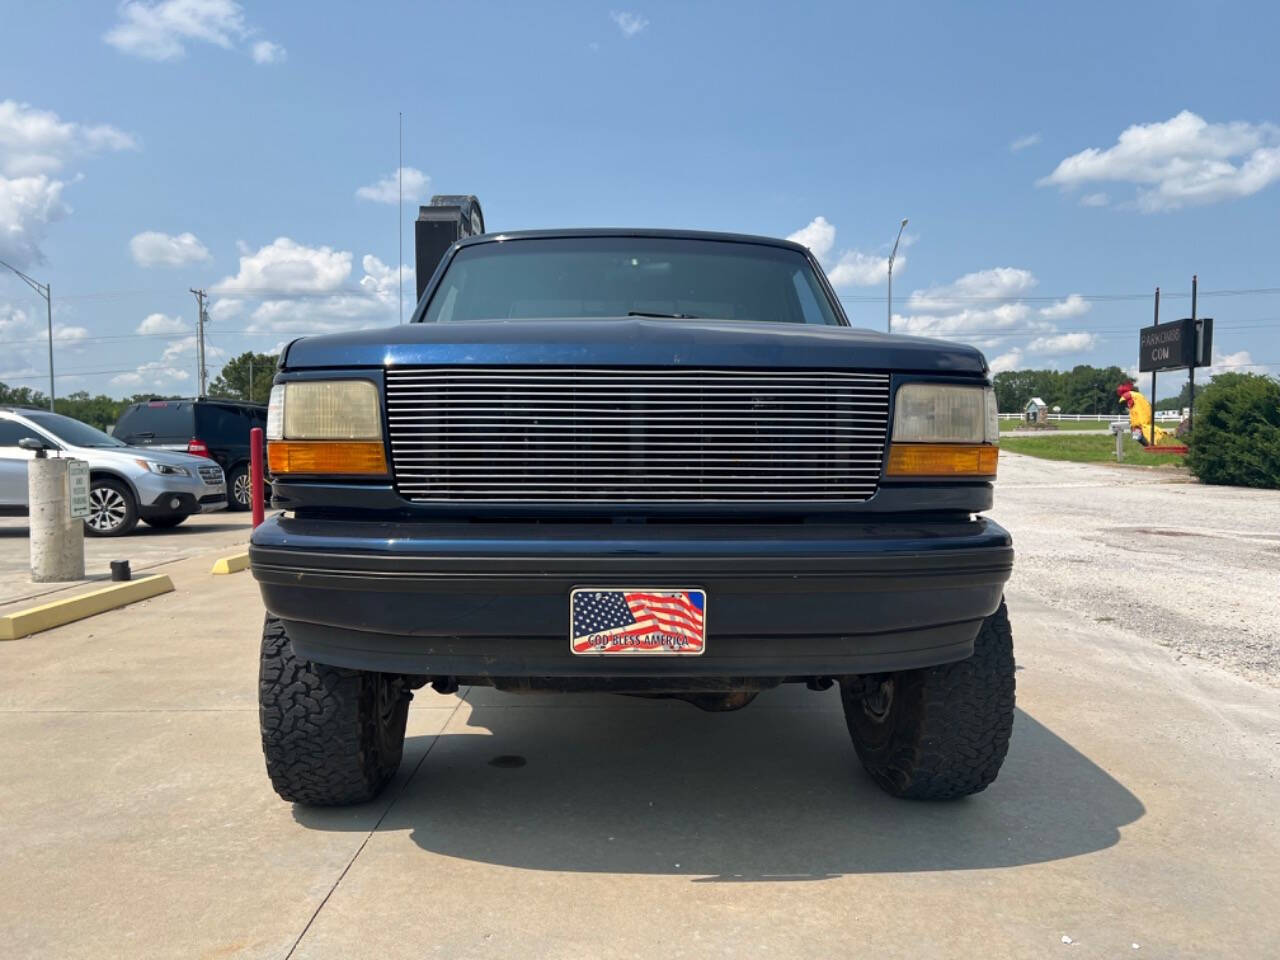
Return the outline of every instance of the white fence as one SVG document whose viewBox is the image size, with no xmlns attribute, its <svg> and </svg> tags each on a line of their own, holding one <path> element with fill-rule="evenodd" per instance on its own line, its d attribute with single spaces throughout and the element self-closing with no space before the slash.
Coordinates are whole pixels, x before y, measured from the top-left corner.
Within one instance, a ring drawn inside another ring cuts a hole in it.
<svg viewBox="0 0 1280 960">
<path fill-rule="evenodd" d="M 1123 420 L 1128 421 L 1128 413 L 1126 409 L 1115 414 L 1047 414 L 1046 419 L 1050 421 L 1083 422 L 1110 422 L 1114 420 Z M 1155 417 L 1157 421 L 1181 421 L 1183 416 L 1181 411 L 1157 411 Z M 1015 413 L 999 413 L 1001 420 L 1014 419 L 1022 420 L 1025 416 L 1020 412 Z"/>
</svg>

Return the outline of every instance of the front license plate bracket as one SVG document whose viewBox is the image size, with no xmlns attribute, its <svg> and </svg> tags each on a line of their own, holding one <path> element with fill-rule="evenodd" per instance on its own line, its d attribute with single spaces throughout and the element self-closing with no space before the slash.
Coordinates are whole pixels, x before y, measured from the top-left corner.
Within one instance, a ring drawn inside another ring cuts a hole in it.
<svg viewBox="0 0 1280 960">
<path fill-rule="evenodd" d="M 584 656 L 699 656 L 705 651 L 707 595 L 703 588 L 584 586 L 571 589 L 570 597 L 570 649 L 573 654 Z"/>
</svg>

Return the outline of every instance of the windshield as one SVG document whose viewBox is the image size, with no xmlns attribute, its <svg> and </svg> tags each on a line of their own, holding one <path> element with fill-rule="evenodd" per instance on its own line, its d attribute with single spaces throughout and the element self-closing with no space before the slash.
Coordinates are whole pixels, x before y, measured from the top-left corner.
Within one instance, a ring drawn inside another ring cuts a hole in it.
<svg viewBox="0 0 1280 960">
<path fill-rule="evenodd" d="M 841 323 L 806 257 L 796 251 L 772 245 L 695 239 L 640 237 L 584 237 L 510 240 L 463 247 L 452 260 L 422 318 L 423 322 L 550 318 L 609 318 L 643 316 L 837 325 Z"/>
<path fill-rule="evenodd" d="M 31 412 L 24 414 L 30 421 L 70 446 L 83 447 L 121 447 L 126 445 L 97 429 L 72 418 L 52 413 Z"/>
</svg>

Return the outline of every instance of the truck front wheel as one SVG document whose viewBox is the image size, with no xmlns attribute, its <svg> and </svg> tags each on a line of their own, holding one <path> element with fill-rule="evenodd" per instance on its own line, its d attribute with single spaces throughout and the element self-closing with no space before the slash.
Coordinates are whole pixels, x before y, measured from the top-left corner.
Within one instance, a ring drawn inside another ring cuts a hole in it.
<svg viewBox="0 0 1280 960">
<path fill-rule="evenodd" d="M 259 697 L 261 736 L 268 774 L 276 792 L 287 801 L 316 806 L 348 805 L 371 800 L 387 785 L 401 763 L 410 693 L 399 676 L 341 668 L 298 659 L 294 654 L 283 624 L 268 614 L 264 624 L 261 651 Z"/>
<path fill-rule="evenodd" d="M 1015 687 L 1012 635 L 1004 601 L 996 612 L 984 621 L 975 641 L 974 655 L 965 660 L 934 667 L 869 677 L 852 677 L 840 684 L 846 722 L 862 765 L 882 789 L 897 797 L 932 800 L 953 799 L 981 791 L 994 781 L 1007 753 L 1013 723 Z"/>
</svg>

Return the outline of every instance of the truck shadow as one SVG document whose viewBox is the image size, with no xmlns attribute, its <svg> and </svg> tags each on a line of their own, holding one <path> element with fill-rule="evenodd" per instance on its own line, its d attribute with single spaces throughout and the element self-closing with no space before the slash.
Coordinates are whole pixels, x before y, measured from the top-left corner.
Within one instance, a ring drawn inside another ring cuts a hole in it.
<svg viewBox="0 0 1280 960">
<path fill-rule="evenodd" d="M 1102 850 L 1119 842 L 1120 829 L 1146 812 L 1137 797 L 1077 750 L 1022 710 L 1017 713 L 1012 749 L 999 780 L 984 793 L 962 801 L 931 804 L 896 800 L 881 793 L 860 770 L 835 697 L 786 688 L 767 695 L 739 714 L 705 714 L 683 703 L 622 698 L 511 697 L 475 690 L 468 728 L 411 740 L 380 831 L 407 830 L 422 849 L 450 857 L 535 870 L 688 875 L 699 882 L 808 881 L 861 873 L 980 869 L 1046 862 Z M 296 807 L 295 818 L 310 829 L 368 829 L 367 818 Z M 427 748 L 430 752 L 415 775 L 411 773 Z"/>
</svg>

